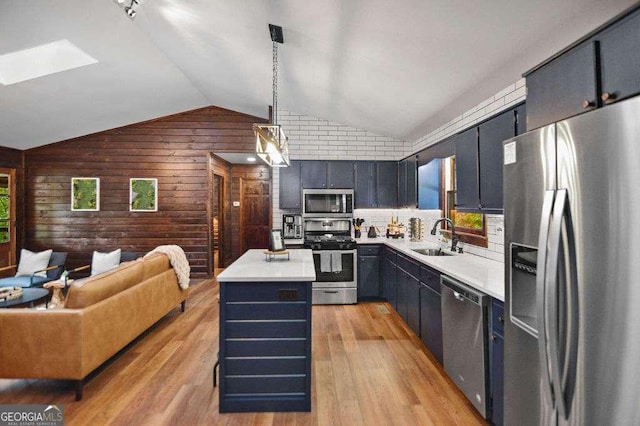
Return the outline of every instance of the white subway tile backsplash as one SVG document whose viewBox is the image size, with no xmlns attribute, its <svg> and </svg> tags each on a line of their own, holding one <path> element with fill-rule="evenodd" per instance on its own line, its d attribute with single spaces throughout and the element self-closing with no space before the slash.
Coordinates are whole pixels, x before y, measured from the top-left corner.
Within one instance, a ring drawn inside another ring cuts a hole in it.
<svg viewBox="0 0 640 426">
<path fill-rule="evenodd" d="M 526 96 L 526 80 L 522 78 L 512 84 L 429 133 L 411 142 L 399 140 L 329 121 L 285 110 L 278 110 L 279 122 L 289 137 L 291 154 L 291 159 L 310 160 L 316 159 L 399 160 L 485 119 L 522 101 Z M 409 209 L 356 209 L 355 216 L 363 217 L 370 222 L 365 222 L 365 227 L 372 224 L 384 230 L 392 215 L 397 216 L 401 222 L 408 223 L 409 217 L 422 217 L 425 227 L 426 239 L 434 238 L 427 232 L 441 216 L 440 210 L 428 211 Z M 504 262 L 504 220 L 502 215 L 487 215 L 488 248 L 477 247 L 469 244 L 463 244 L 465 252 Z M 282 215 L 287 212 L 279 209 L 279 169 L 273 169 L 273 183 L 273 228 L 280 228 Z"/>
</svg>

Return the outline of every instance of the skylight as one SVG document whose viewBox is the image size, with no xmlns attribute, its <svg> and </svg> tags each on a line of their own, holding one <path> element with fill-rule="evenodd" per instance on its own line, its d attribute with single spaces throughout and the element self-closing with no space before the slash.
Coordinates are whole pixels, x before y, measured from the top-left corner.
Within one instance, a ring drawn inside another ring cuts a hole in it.
<svg viewBox="0 0 640 426">
<path fill-rule="evenodd" d="M 0 84 L 4 85 L 8 85 L 88 65 L 99 62 L 97 60 L 84 52 L 68 40 L 64 39 L 58 41 L 11 53 L 0 55 Z"/>
</svg>

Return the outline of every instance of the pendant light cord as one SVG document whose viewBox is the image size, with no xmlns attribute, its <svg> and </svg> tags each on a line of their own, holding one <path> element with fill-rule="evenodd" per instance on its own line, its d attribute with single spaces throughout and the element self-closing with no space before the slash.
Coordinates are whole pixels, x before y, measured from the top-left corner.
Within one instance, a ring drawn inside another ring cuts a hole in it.
<svg viewBox="0 0 640 426">
<path fill-rule="evenodd" d="M 277 94 L 278 78 L 278 50 L 277 45 L 278 43 L 274 41 L 273 44 L 273 79 L 272 86 L 273 98 L 272 102 L 273 106 L 273 124 L 277 126 L 277 119 L 278 111 L 277 104 L 278 98 Z"/>
</svg>

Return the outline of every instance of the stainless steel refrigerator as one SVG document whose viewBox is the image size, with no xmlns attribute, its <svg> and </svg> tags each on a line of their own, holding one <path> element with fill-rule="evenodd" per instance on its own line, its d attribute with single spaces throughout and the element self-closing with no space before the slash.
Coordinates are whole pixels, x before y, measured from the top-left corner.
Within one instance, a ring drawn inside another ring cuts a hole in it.
<svg viewBox="0 0 640 426">
<path fill-rule="evenodd" d="M 505 296 L 504 417 L 506 425 L 640 425 L 640 96 L 530 132 L 504 142 L 505 275 Z"/>
</svg>

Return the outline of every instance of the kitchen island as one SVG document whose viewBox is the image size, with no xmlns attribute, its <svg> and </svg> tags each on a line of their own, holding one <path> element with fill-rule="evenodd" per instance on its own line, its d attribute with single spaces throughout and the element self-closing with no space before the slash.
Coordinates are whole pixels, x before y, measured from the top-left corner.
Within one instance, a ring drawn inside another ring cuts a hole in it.
<svg viewBox="0 0 640 426">
<path fill-rule="evenodd" d="M 311 411 L 311 304 L 312 292 L 311 283 L 316 279 L 313 258 L 311 250 L 295 249 L 289 251 L 289 256 L 277 256 L 268 262 L 261 248 L 248 251 L 216 277 L 220 285 L 220 341 L 219 346 L 220 380 L 219 405 L 220 412 L 252 412 Z"/>
</svg>

